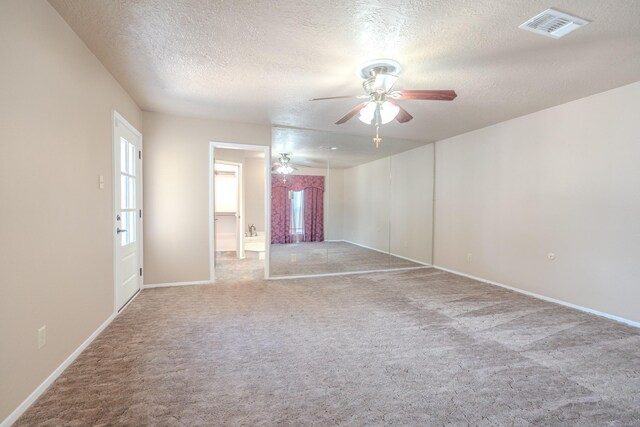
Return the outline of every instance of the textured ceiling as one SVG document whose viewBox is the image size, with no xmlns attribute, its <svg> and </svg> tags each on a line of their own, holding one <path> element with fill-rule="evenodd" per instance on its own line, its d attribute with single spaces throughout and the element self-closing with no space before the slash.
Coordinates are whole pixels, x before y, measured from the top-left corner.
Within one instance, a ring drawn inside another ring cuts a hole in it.
<svg viewBox="0 0 640 427">
<path fill-rule="evenodd" d="M 556 0 L 552 3 L 517 0 L 435 0 L 277 1 L 141 0 L 121 1 L 50 0 L 50 2 L 136 101 L 143 110 L 372 136 L 373 129 L 354 119 L 340 127 L 332 124 L 357 103 L 353 100 L 308 102 L 308 98 L 363 93 L 355 69 L 364 61 L 377 58 L 394 58 L 404 67 L 394 89 L 455 89 L 459 97 L 452 102 L 402 101 L 402 105 L 415 117 L 410 123 L 383 125 L 382 136 L 427 141 L 438 140 L 640 80 L 640 2 L 636 0 Z M 558 41 L 521 30 L 517 26 L 550 6 L 594 21 Z"/>
</svg>

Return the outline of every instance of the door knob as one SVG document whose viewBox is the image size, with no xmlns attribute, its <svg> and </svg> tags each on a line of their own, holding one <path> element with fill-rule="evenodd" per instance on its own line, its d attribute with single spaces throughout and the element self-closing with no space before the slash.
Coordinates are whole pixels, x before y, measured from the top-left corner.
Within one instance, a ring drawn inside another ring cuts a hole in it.
<svg viewBox="0 0 640 427">
<path fill-rule="evenodd" d="M 128 232 L 126 231 L 128 230 L 124 229 L 117 228 L 117 233 L 120 234 L 118 233 Z"/>
</svg>

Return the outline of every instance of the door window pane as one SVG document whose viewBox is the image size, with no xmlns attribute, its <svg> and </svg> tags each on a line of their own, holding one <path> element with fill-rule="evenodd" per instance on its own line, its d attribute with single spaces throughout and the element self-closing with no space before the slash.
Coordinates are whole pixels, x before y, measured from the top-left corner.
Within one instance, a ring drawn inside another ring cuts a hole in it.
<svg viewBox="0 0 640 427">
<path fill-rule="evenodd" d="M 121 139 L 120 156 L 121 172 L 130 175 L 135 176 L 136 152 L 135 146 L 122 137 Z"/>
<path fill-rule="evenodd" d="M 121 172 L 124 173 L 128 173 L 127 148 L 128 143 L 130 145 L 124 138 L 121 138 L 120 157 Z"/>
<path fill-rule="evenodd" d="M 135 157 L 136 159 L 135 152 L 135 147 L 133 144 L 127 143 L 128 145 L 128 173 L 131 175 L 135 176 Z"/>
<path fill-rule="evenodd" d="M 128 177 L 128 192 L 127 196 L 128 196 L 127 208 L 130 209 L 136 209 L 136 179 L 132 177 Z"/>
<path fill-rule="evenodd" d="M 121 224 L 120 228 L 123 230 L 127 230 L 120 233 L 121 237 L 121 245 L 123 246 L 127 245 L 136 241 L 137 232 L 136 221 L 136 211 L 126 211 L 121 213 Z"/>
<path fill-rule="evenodd" d="M 120 229 L 125 231 L 120 232 L 121 245 L 124 246 L 135 242 L 137 238 L 137 202 L 136 197 L 137 193 L 135 172 L 136 174 L 136 147 L 124 138 L 121 138 L 120 145 L 120 196 L 119 200 L 120 206 Z"/>
<path fill-rule="evenodd" d="M 127 209 L 128 207 L 128 195 L 129 187 L 128 182 L 129 178 L 127 175 L 121 174 L 120 180 L 121 184 L 120 203 L 120 208 L 123 209 Z"/>
</svg>

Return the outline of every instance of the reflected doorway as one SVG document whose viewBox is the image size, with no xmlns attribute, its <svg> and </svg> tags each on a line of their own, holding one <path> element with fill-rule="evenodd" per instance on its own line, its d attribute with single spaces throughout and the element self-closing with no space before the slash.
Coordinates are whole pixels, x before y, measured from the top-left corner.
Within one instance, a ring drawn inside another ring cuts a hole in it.
<svg viewBox="0 0 640 427">
<path fill-rule="evenodd" d="M 210 278 L 212 282 L 234 282 L 261 279 L 268 276 L 268 266 L 264 263 L 269 249 L 265 242 L 269 224 L 266 220 L 268 214 L 267 201 L 267 186 L 270 182 L 269 171 L 269 147 L 241 144 L 212 142 L 210 146 L 210 207 Z"/>
</svg>

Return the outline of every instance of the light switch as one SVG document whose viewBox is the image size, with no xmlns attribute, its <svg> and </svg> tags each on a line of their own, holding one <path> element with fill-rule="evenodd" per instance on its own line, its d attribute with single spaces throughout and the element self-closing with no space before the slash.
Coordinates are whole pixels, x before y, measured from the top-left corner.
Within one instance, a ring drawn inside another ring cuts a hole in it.
<svg viewBox="0 0 640 427">
<path fill-rule="evenodd" d="M 99 189 L 101 189 L 101 190 L 105 188 L 105 180 L 103 175 L 100 175 L 99 178 Z"/>
</svg>

